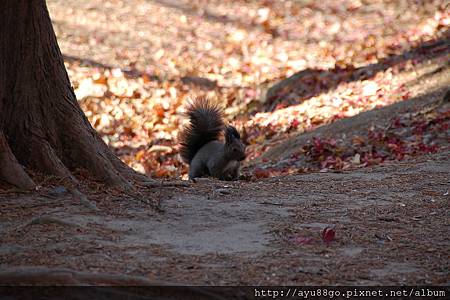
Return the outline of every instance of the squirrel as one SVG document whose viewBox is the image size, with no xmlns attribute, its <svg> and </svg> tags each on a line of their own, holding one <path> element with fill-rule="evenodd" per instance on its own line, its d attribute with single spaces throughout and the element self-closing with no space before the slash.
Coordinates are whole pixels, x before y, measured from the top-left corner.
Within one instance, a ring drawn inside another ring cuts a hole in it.
<svg viewBox="0 0 450 300">
<path fill-rule="evenodd" d="M 236 128 L 230 125 L 225 125 L 223 112 L 218 104 L 211 102 L 208 98 L 200 97 L 190 102 L 186 108 L 190 123 L 181 131 L 179 139 L 180 147 L 180 154 L 183 161 L 189 165 L 189 179 L 193 179 L 198 177 L 209 176 L 223 180 L 235 180 L 239 178 L 240 162 L 245 159 L 245 147 Z M 225 141 L 220 141 L 223 134 Z"/>
</svg>

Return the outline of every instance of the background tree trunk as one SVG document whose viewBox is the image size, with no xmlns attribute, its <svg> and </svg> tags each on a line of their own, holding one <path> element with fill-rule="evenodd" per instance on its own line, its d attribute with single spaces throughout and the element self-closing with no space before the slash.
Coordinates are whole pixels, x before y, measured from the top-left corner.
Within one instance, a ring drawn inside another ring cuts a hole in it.
<svg viewBox="0 0 450 300">
<path fill-rule="evenodd" d="M 22 188 L 31 188 L 35 185 L 24 171 L 23 166 L 43 173 L 67 178 L 73 182 L 77 182 L 70 172 L 79 167 L 88 170 L 93 177 L 109 185 L 125 188 L 131 187 L 129 180 L 145 180 L 146 177 L 135 172 L 114 155 L 90 124 L 78 104 L 67 74 L 46 5 L 45 0 L 1 0 L 0 5 L 0 179 Z"/>
</svg>

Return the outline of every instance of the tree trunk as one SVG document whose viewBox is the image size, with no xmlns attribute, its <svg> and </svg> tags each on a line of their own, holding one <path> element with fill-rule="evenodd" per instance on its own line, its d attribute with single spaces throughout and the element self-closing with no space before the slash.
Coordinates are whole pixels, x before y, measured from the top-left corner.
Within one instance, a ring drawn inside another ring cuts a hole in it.
<svg viewBox="0 0 450 300">
<path fill-rule="evenodd" d="M 68 178 L 71 182 L 78 183 L 70 172 L 78 168 L 87 169 L 95 179 L 110 185 L 130 189 L 132 180 L 145 180 L 146 177 L 135 172 L 114 155 L 90 124 L 78 104 L 67 74 L 46 5 L 45 0 L 1 0 L 0 5 L 0 179 L 22 188 L 31 189 L 34 184 L 23 167 L 43 173 Z"/>
</svg>

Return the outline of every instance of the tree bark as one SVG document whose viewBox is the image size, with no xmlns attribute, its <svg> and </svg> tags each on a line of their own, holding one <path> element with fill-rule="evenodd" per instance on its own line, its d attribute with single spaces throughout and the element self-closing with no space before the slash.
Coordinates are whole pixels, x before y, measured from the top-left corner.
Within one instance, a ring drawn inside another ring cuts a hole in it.
<svg viewBox="0 0 450 300">
<path fill-rule="evenodd" d="M 135 172 L 114 155 L 92 127 L 79 106 L 65 68 L 63 58 L 59 48 L 46 5 L 45 0 L 1 0 L 0 5 L 0 179 L 22 188 L 29 189 L 34 187 L 34 183 L 25 172 L 23 167 L 43 173 L 64 177 L 75 183 L 79 181 L 70 173 L 77 168 L 87 169 L 95 179 L 110 185 L 125 188 L 131 188 L 130 180 L 150 181 L 145 176 Z"/>
</svg>

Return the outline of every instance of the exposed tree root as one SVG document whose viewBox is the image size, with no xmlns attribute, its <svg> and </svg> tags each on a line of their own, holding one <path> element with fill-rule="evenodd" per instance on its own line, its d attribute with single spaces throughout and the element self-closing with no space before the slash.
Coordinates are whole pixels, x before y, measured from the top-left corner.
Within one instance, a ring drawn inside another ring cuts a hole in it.
<svg viewBox="0 0 450 300">
<path fill-rule="evenodd" d="M 180 284 L 149 280 L 143 277 L 123 275 L 98 274 L 83 272 L 60 268 L 30 267 L 15 267 L 0 272 L 0 285 L 52 285 L 75 286 L 98 285 L 102 286 L 141 287 L 148 287 L 140 289 L 123 288 L 119 290 L 113 289 L 107 289 L 95 290 L 98 296 L 104 296 L 100 299 L 106 298 L 105 296 L 116 296 L 111 299 L 151 299 L 175 299 L 222 300 L 227 299 L 214 292 L 199 288 L 186 286 L 182 287 Z M 88 290 L 81 290 L 86 299 L 91 297 L 86 297 Z"/>
<path fill-rule="evenodd" d="M 69 188 L 69 190 L 72 194 L 75 197 L 79 200 L 82 205 L 94 211 L 99 211 L 99 210 L 95 203 L 90 201 L 86 196 L 77 189 L 75 188 Z"/>
<path fill-rule="evenodd" d="M 85 272 L 80 272 L 72 270 L 60 268 L 32 267 L 18 267 L 5 270 L 0 272 L 0 285 L 9 284 L 51 285 L 109 285 L 132 286 L 139 286 L 158 285 L 163 284 L 160 282 L 156 282 L 148 280 L 144 278 L 131 276 L 119 275 L 97 274 L 93 274 Z"/>
<path fill-rule="evenodd" d="M 14 228 L 13 231 L 21 230 L 29 226 L 35 225 L 56 224 L 64 226 L 75 227 L 83 227 L 81 225 L 67 221 L 51 216 L 38 216 L 25 223 Z"/>
<path fill-rule="evenodd" d="M 35 184 L 31 178 L 27 174 L 17 160 L 11 150 L 2 131 L 0 131 L 0 180 L 3 180 L 19 188 L 27 190 L 33 189 L 35 188 Z"/>
<path fill-rule="evenodd" d="M 188 187 L 192 185 L 188 182 L 179 180 L 173 181 L 161 181 L 153 180 L 149 182 L 142 182 L 141 184 L 142 186 L 151 188 L 158 187 Z"/>
<path fill-rule="evenodd" d="M 32 163 L 37 170 L 44 172 L 48 174 L 63 178 L 68 179 L 75 184 L 79 183 L 72 175 L 57 155 L 52 147 L 47 141 L 36 137 L 32 139 L 31 143 L 33 153 L 30 155 L 34 158 Z"/>
</svg>

